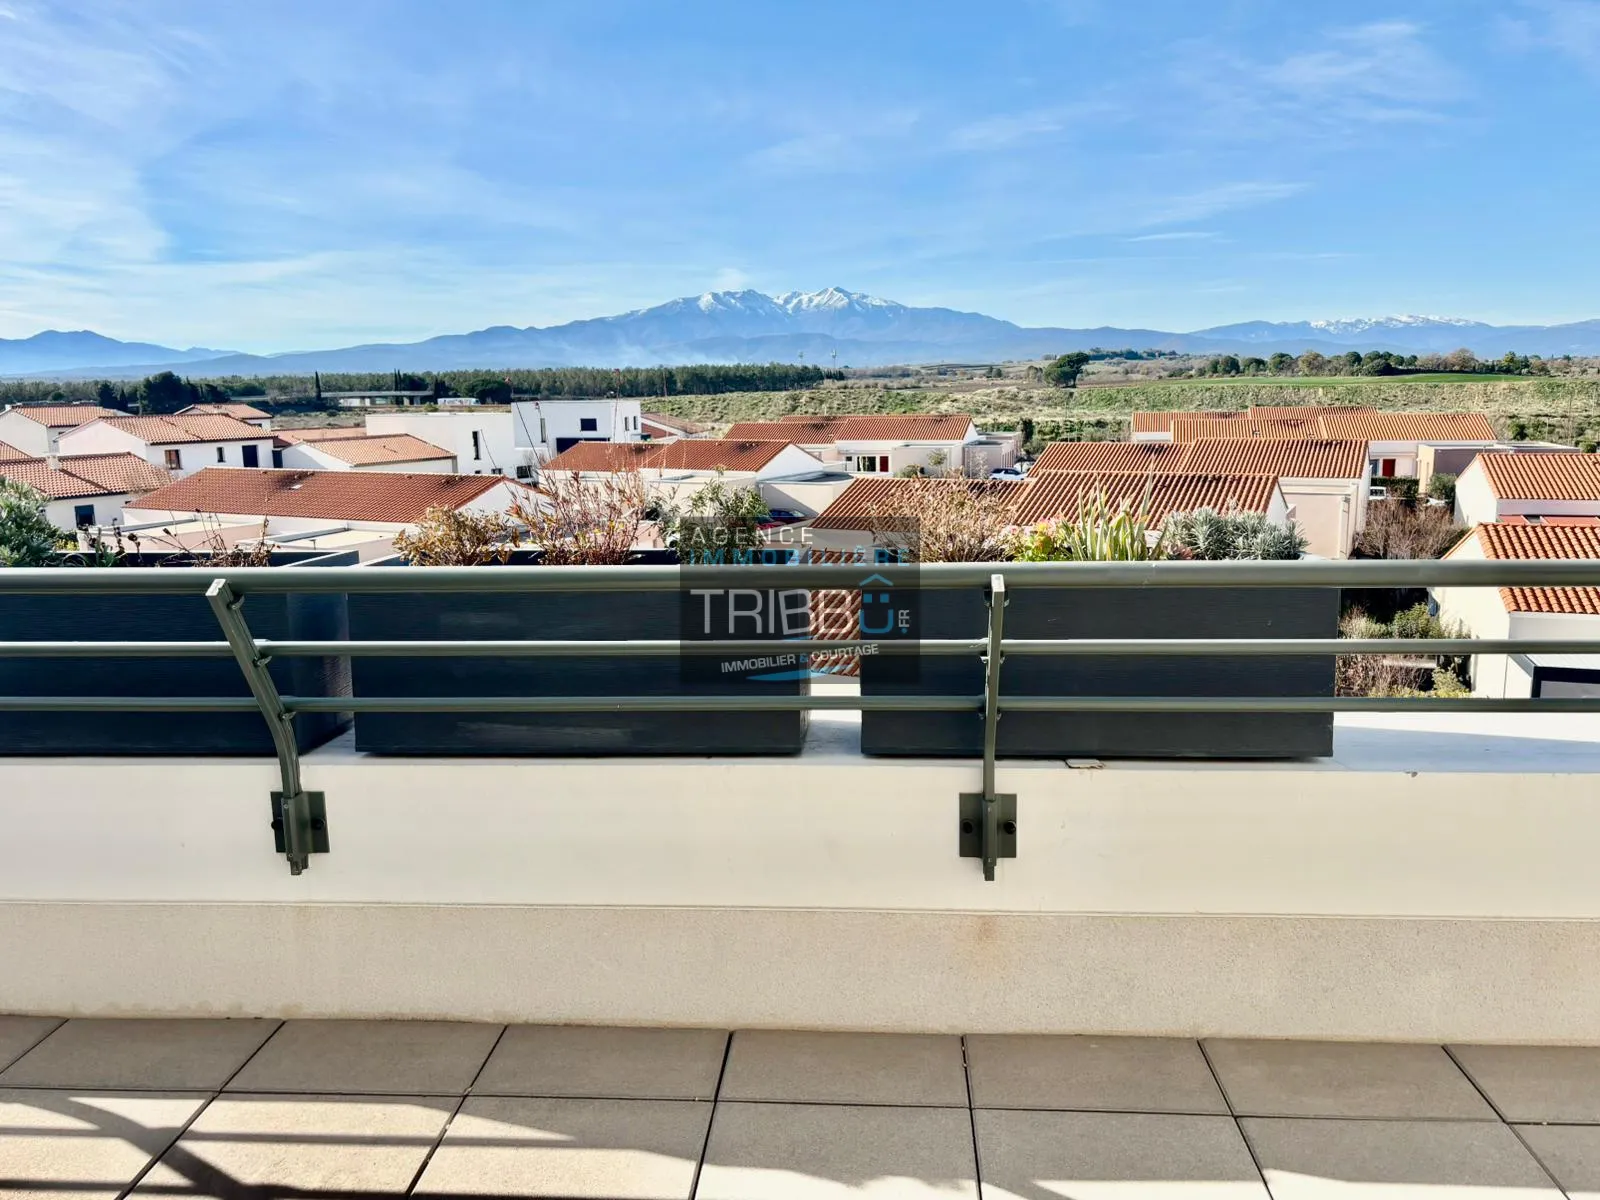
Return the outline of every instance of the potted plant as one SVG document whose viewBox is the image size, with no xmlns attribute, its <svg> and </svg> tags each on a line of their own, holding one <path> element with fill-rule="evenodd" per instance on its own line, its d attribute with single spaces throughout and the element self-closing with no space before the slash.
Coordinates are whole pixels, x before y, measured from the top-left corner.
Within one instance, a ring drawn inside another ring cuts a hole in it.
<svg viewBox="0 0 1600 1200">
<path fill-rule="evenodd" d="M 897 540 L 919 561 L 1141 561 L 1155 559 L 1298 557 L 1303 544 L 1298 534 L 1254 516 L 1197 512 L 1156 523 L 1145 505 L 1110 505 L 1102 493 L 1088 495 L 1076 517 L 1024 530 L 1008 529 L 1012 500 L 1004 493 L 967 492 L 967 500 L 942 499 L 931 493 L 917 499 L 918 528 Z M 1009 588 L 1004 630 L 1008 639 L 1293 638 L 1337 636 L 1339 592 L 1324 588 L 1037 588 Z M 1118 712 L 1008 712 L 998 724 L 998 754 L 1004 757 L 1294 758 L 1331 754 L 1332 719 L 1327 713 Z M 1001 693 L 1012 696 L 1332 696 L 1334 665 L 1332 657 L 1071 656 L 1031 655 L 1007 651 L 1001 674 Z M 969 756 L 982 753 L 983 722 L 970 714 L 865 712 L 862 718 L 862 751 L 882 755 Z M 984 669 L 978 658 L 921 657 L 915 679 L 900 678 L 887 656 L 862 658 L 862 695 L 983 693 Z M 922 590 L 917 598 L 920 637 L 979 638 L 987 629 L 986 599 L 975 591 Z"/>
<path fill-rule="evenodd" d="M 637 473 L 621 472 L 598 479 L 546 474 L 536 497 L 517 504 L 508 517 L 432 510 L 413 535 L 396 539 L 397 558 L 373 565 L 401 570 L 460 564 L 490 570 L 505 565 L 584 566 L 624 574 L 632 564 L 678 562 L 672 548 L 641 549 L 641 545 L 662 542 L 688 528 L 684 515 L 650 495 Z M 759 710 L 709 713 L 686 709 L 670 711 L 431 713 L 358 713 L 355 737 L 359 750 L 392 754 L 577 755 L 780 754 L 800 751 L 806 726 L 803 712 Z M 351 635 L 361 640 L 676 640 L 685 636 L 688 597 L 675 591 L 639 591 L 405 594 L 403 580 L 393 593 L 361 593 L 350 596 Z M 554 657 L 358 657 L 353 661 L 356 696 L 548 696 L 801 695 L 809 687 L 806 678 L 770 680 L 708 674 L 700 661 L 654 656 L 577 655 Z M 747 498 L 724 492 L 735 526 L 756 515 Z M 685 511 L 701 522 L 718 520 L 714 493 Z"/>
<path fill-rule="evenodd" d="M 260 713 L 107 712 L 0 712 L 0 754 L 15 755 L 273 755 L 274 745 Z M 354 564 L 355 555 L 273 549 L 264 541 L 228 546 L 214 523 L 198 547 L 185 548 L 167 533 L 95 535 L 78 550 L 42 549 L 43 499 L 0 484 L 0 564 L 73 570 L 79 568 L 334 565 Z M 223 641 L 223 634 L 199 586 L 191 594 L 51 595 L 0 593 L 0 641 Z M 116 657 L 0 658 L 0 694 L 12 696 L 232 697 L 251 695 L 242 672 L 233 657 L 120 658 Z M 343 595 L 298 596 L 265 594 L 248 598 L 244 614 L 256 638 L 340 641 L 347 633 Z M 268 666 L 283 695 L 349 695 L 348 659 L 341 657 L 285 657 Z M 321 745 L 349 726 L 349 714 L 304 713 L 293 718 L 296 741 L 302 751 Z M 62 537 L 44 522 L 57 544 Z"/>
</svg>

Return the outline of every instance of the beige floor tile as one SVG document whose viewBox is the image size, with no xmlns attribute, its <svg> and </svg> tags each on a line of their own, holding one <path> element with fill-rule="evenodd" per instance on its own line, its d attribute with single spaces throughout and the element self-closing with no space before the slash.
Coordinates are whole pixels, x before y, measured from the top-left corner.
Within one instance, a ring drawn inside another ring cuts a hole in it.
<svg viewBox="0 0 1600 1200">
<path fill-rule="evenodd" d="M 423 1021 L 289 1021 L 228 1087 L 230 1091 L 347 1094 L 443 1095 L 465 1091 L 490 1053 L 501 1027 L 488 1024 Z"/>
<path fill-rule="evenodd" d="M 1600 1126 L 1586 1125 L 1527 1125 L 1518 1127 L 1518 1131 L 1538 1159 L 1572 1200 L 1600 1200 Z"/>
<path fill-rule="evenodd" d="M 1461 1065 L 1495 1105 L 1511 1122 L 1553 1122 L 1600 1123 L 1600 1048 L 1464 1045 L 1450 1047 Z"/>
<path fill-rule="evenodd" d="M 1150 1112 L 1227 1113 L 1227 1107 L 1197 1043 L 1187 1039 L 1068 1036 L 974 1036 L 966 1038 L 968 1068 L 975 1107 Z"/>
<path fill-rule="evenodd" d="M 125 1190 L 152 1161 L 170 1146 L 182 1127 L 206 1100 L 204 1096 L 154 1093 L 92 1093 L 38 1090 L 0 1090 L 0 1194 L 11 1200 L 111 1200 Z"/>
<path fill-rule="evenodd" d="M 757 1031 L 735 1032 L 721 1091 L 722 1099 L 851 1104 L 966 1106 L 968 1098 L 960 1040 L 958 1036 Z"/>
<path fill-rule="evenodd" d="M 1493 1111 L 1439 1046 L 1423 1045 L 1286 1041 L 1208 1040 L 1204 1044 L 1231 1107 L 1239 1115 L 1495 1120 Z"/>
<path fill-rule="evenodd" d="M 42 1038 L 61 1023 L 60 1018 L 50 1018 L 19 1016 L 0 1016 L 0 1071 L 8 1066 L 33 1046 Z"/>
<path fill-rule="evenodd" d="M 473 1089 L 477 1095 L 498 1095 L 713 1099 L 722 1067 L 728 1035 L 722 1031 L 687 1029 L 605 1028 L 562 1026 L 510 1026 L 500 1040 Z"/>
<path fill-rule="evenodd" d="M 959 1200 L 978 1196 L 969 1113 L 963 1109 L 917 1107 L 802 1105 L 722 1102 L 718 1106 L 695 1200 Z"/>
<path fill-rule="evenodd" d="M 456 1104 L 455 1098 L 375 1097 L 362 1098 L 229 1095 L 213 1102 L 141 1182 L 134 1195 L 235 1198 L 254 1188 L 267 1197 L 291 1189 L 317 1193 L 404 1194 L 433 1146 Z"/>
<path fill-rule="evenodd" d="M 1228 1116 L 988 1110 L 974 1114 L 985 1200 L 1065 1196 L 1085 1200 L 1269 1200 L 1266 1189 L 1234 1121 Z"/>
<path fill-rule="evenodd" d="M 421 1194 L 501 1195 L 606 1200 L 688 1200 L 712 1111 L 710 1103 L 672 1100 L 529 1099 L 473 1096 L 466 1101 L 416 1188 Z"/>
<path fill-rule="evenodd" d="M 1247 1119 L 1240 1122 L 1261 1166 L 1274 1200 L 1339 1200 L 1344 1197 L 1378 1197 L 1389 1200 L 1560 1200 L 1560 1193 L 1509 1128 L 1497 1122 Z"/>
<path fill-rule="evenodd" d="M 173 1091 L 217 1089 L 272 1035 L 279 1022 L 271 1020 L 188 1019 L 156 1020 L 71 1019 L 0 1075 L 0 1085 Z"/>
</svg>

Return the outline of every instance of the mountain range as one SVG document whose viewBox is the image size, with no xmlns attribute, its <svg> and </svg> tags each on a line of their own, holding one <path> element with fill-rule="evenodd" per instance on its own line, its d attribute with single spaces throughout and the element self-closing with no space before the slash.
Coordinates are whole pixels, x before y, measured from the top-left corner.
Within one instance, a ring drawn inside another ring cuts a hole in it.
<svg viewBox="0 0 1600 1200">
<path fill-rule="evenodd" d="M 1550 356 L 1600 354 L 1600 319 L 1561 325 L 1498 326 L 1456 318 L 1416 316 L 1287 322 L 1254 321 L 1183 332 L 1133 328 L 1029 328 L 978 313 L 918 307 L 832 287 L 821 291 L 768 295 L 752 290 L 711 292 L 613 316 L 542 327 L 497 326 L 415 342 L 368 344 L 337 349 L 260 355 L 201 348 L 178 350 L 150 343 L 122 342 L 91 332 L 46 331 L 24 339 L 0 340 L 0 377 L 136 377 L 167 368 L 195 378 L 237 375 L 591 366 L 635 366 L 800 360 L 827 367 L 1020 360 L 1100 347 L 1206 354 L 1336 353 L 1382 349 L 1400 353 L 1444 353 L 1464 346 L 1483 358 L 1498 358 L 1508 350 Z"/>
</svg>

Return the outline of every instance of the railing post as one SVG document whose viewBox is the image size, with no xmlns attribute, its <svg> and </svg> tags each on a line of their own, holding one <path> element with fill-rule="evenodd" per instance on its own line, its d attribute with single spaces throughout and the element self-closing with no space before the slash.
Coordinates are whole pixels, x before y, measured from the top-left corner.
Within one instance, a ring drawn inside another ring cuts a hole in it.
<svg viewBox="0 0 1600 1200">
<path fill-rule="evenodd" d="M 276 849 L 285 855 L 292 875 L 300 875 L 309 864 L 309 855 L 328 851 L 324 796 L 319 792 L 306 793 L 301 782 L 299 757 L 292 722 L 294 714 L 286 710 L 268 669 L 269 659 L 261 654 L 241 611 L 243 602 L 224 579 L 214 580 L 205 594 L 271 734 L 279 762 L 282 790 L 271 794 Z"/>
<path fill-rule="evenodd" d="M 988 600 L 988 633 L 985 656 L 984 731 L 981 793 L 967 793 L 960 796 L 960 852 L 962 857 L 981 857 L 985 881 L 994 881 L 999 858 L 1016 858 L 1016 795 L 997 794 L 995 781 L 998 721 L 1000 717 L 1000 683 L 1003 653 L 1004 610 L 1008 602 L 1005 577 L 998 572 L 991 575 Z"/>
</svg>

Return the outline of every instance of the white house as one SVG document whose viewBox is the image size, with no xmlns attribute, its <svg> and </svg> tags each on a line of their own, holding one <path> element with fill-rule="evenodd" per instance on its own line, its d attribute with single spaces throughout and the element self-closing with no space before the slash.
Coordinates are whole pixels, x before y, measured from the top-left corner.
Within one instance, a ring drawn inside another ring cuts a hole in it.
<svg viewBox="0 0 1600 1200">
<path fill-rule="evenodd" d="M 1600 456 L 1575 451 L 1569 452 L 1527 453 L 1519 451 L 1480 453 L 1457 480 L 1455 516 L 1465 525 L 1502 521 L 1509 516 L 1527 517 L 1600 516 Z"/>
<path fill-rule="evenodd" d="M 274 465 L 286 468 L 406 472 L 457 473 L 457 459 L 449 451 L 406 433 L 371 435 L 358 430 L 343 438 L 300 439 L 290 431 L 283 431 L 276 438 L 282 445 L 274 456 Z"/>
<path fill-rule="evenodd" d="M 262 429 L 272 429 L 272 414 L 245 403 L 228 402 L 192 405 L 180 410 L 176 415 L 184 416 L 197 415 L 219 415 L 228 416 Z"/>
<path fill-rule="evenodd" d="M 90 526 L 109 526 L 121 522 L 127 504 L 170 483 L 168 474 L 131 452 L 63 457 L 52 455 L 39 458 L 0 456 L 0 478 L 27 485 L 46 497 L 45 515 L 58 529 L 69 531 Z"/>
<path fill-rule="evenodd" d="M 469 408 L 450 412 L 399 412 L 371 413 L 366 416 L 366 432 L 370 435 L 406 434 L 449 452 L 457 463 L 455 470 L 463 474 L 504 475 L 522 479 L 532 479 L 536 462 L 534 448 L 520 445 L 514 433 L 516 414 L 512 410 Z"/>
<path fill-rule="evenodd" d="M 266 467 L 272 462 L 273 434 L 228 416 L 215 415 L 165 416 L 103 416 L 63 433 L 58 440 L 61 454 L 132 452 L 180 477 L 210 466 Z"/>
<path fill-rule="evenodd" d="M 991 468 L 1010 465 L 1016 460 L 1013 442 L 984 442 L 969 415 L 890 414 L 865 416 L 819 417 L 795 416 L 772 422 L 738 422 L 724 436 L 732 440 L 788 439 L 824 461 L 841 464 L 856 474 L 897 475 L 911 467 L 930 474 L 988 473 Z"/>
<path fill-rule="evenodd" d="M 41 456 L 57 452 L 60 434 L 101 417 L 118 417 L 126 414 L 91 404 L 70 404 L 66 405 L 13 405 L 0 413 L 0 440 L 30 455 Z"/>
<path fill-rule="evenodd" d="M 645 439 L 639 400 L 614 398 L 610 399 L 566 399 L 517 401 L 511 405 L 515 445 L 533 453 L 535 463 L 543 463 L 582 441 L 633 442 Z"/>
<path fill-rule="evenodd" d="M 1577 587 L 1533 587 L 1487 588 L 1442 587 L 1431 589 L 1441 618 L 1448 624 L 1461 624 L 1475 638 L 1600 639 L 1600 589 Z M 1550 524 L 1529 524 L 1519 517 L 1503 524 L 1481 523 L 1444 557 L 1451 560 L 1548 560 L 1600 558 L 1600 519 L 1584 517 L 1553 517 Z M 1473 656 L 1471 663 L 1472 694 L 1485 697 L 1600 696 L 1600 656 L 1523 654 Z"/>
</svg>

